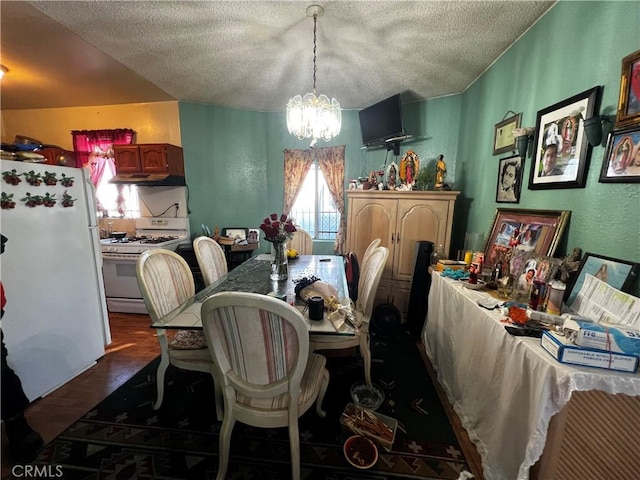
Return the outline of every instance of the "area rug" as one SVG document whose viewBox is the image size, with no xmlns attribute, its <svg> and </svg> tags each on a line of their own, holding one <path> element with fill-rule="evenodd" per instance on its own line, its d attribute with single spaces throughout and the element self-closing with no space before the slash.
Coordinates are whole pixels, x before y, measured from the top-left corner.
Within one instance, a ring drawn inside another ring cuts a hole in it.
<svg viewBox="0 0 640 480">
<path fill-rule="evenodd" d="M 218 461 L 218 435 L 221 424 L 215 418 L 213 382 L 207 374 L 168 368 L 164 405 L 156 412 L 151 407 L 156 395 L 155 372 L 159 359 L 156 359 L 45 447 L 36 462 L 38 466 L 50 465 L 63 470 L 65 479 L 212 479 L 216 476 Z M 357 356 L 327 358 L 331 377 L 329 389 L 323 405 L 328 415 L 324 419 L 318 418 L 313 407 L 300 418 L 301 478 L 309 480 L 385 479 L 427 479 L 454 480 L 468 467 L 458 443 L 426 370 L 414 339 L 406 333 L 397 333 L 391 337 L 372 339 L 373 379 L 385 391 L 385 401 L 377 411 L 399 421 L 394 444 L 390 453 L 380 449 L 379 461 L 370 470 L 359 470 L 349 465 L 342 453 L 343 442 L 349 435 L 340 425 L 339 419 L 347 403 L 351 402 L 350 386 L 363 378 L 362 360 Z M 291 477 L 288 432 L 286 428 L 273 429 L 253 428 L 237 422 L 232 435 L 228 479 L 271 480 L 287 479 Z"/>
</svg>

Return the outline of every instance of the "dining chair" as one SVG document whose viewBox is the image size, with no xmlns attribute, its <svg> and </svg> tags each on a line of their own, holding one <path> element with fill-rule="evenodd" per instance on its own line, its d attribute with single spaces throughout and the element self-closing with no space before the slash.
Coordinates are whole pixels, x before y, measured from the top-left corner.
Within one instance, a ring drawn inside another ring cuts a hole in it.
<svg viewBox="0 0 640 480">
<path fill-rule="evenodd" d="M 296 227 L 296 231 L 293 236 L 289 243 L 289 248 L 294 249 L 301 255 L 311 255 L 313 252 L 313 239 L 310 234 L 306 231 L 297 226 Z"/>
<path fill-rule="evenodd" d="M 200 236 L 193 241 L 193 245 L 198 265 L 202 274 L 205 285 L 206 287 L 228 273 L 226 257 L 223 249 L 216 241 L 209 237 L 205 236 Z"/>
<path fill-rule="evenodd" d="M 315 401 L 318 416 L 324 417 L 325 413 L 321 408 L 329 380 L 325 357 L 310 352 L 308 326 L 302 314 L 292 306 L 276 298 L 249 292 L 220 292 L 209 297 L 202 305 L 201 318 L 224 397 L 224 415 L 219 438 L 219 465 L 217 480 L 224 480 L 229 460 L 231 434 L 236 421 L 257 427 L 274 428 L 288 426 L 290 440 L 292 479 L 300 479 L 300 460 L 298 418 L 308 410 Z"/>
<path fill-rule="evenodd" d="M 369 330 L 369 325 L 372 313 L 375 296 L 389 253 L 388 247 L 377 247 L 370 253 L 367 263 L 360 270 L 358 289 L 358 295 L 353 312 L 359 325 L 354 336 L 340 335 L 310 335 L 311 347 L 312 351 L 323 350 L 345 349 L 357 346 L 364 361 L 364 371 L 366 384 L 371 387 L 371 360 Z"/>
<path fill-rule="evenodd" d="M 370 256 L 373 251 L 373 250 L 379 246 L 381 242 L 381 238 L 375 238 L 369 245 L 365 251 L 362 258 L 361 264 L 361 268 L 365 268 L 365 265 L 368 261 Z"/>
<path fill-rule="evenodd" d="M 144 251 L 140 256 L 136 265 L 136 274 L 142 295 L 149 314 L 153 322 L 157 322 L 160 318 L 169 313 L 195 294 L 195 288 L 193 276 L 190 268 L 186 261 L 175 252 L 160 248 Z M 222 419 L 222 408 L 221 393 L 216 383 L 214 366 L 208 348 L 186 349 L 177 349 L 171 345 L 166 334 L 166 329 L 156 329 L 161 352 L 161 360 L 156 373 L 157 391 L 157 398 L 153 406 L 154 411 L 162 406 L 164 394 L 165 373 L 169 365 L 188 370 L 193 370 L 212 374 L 216 391 L 216 410 L 218 419 Z"/>
</svg>

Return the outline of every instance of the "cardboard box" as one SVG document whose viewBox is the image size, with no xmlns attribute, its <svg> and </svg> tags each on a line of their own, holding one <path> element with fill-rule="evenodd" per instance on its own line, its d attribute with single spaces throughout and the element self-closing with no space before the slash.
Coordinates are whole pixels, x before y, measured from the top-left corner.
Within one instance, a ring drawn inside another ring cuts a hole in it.
<svg viewBox="0 0 640 480">
<path fill-rule="evenodd" d="M 637 356 L 597 349 L 584 347 L 571 343 L 568 339 L 553 332 L 545 331 L 541 339 L 541 346 L 556 359 L 562 363 L 606 369 L 633 373 L 637 372 L 639 359 Z"/>
<path fill-rule="evenodd" d="M 439 260 L 436 266 L 436 270 L 440 272 L 444 271 L 446 267 L 447 268 L 454 270 L 466 269 L 469 266 L 465 262 L 461 261 L 449 260 Z"/>
<path fill-rule="evenodd" d="M 580 346 L 621 353 L 632 355 L 640 356 L 640 331 L 623 325 L 616 325 L 601 323 L 595 323 L 584 320 L 576 319 L 565 320 L 562 329 L 571 331 L 571 335 L 574 343 Z"/>
</svg>

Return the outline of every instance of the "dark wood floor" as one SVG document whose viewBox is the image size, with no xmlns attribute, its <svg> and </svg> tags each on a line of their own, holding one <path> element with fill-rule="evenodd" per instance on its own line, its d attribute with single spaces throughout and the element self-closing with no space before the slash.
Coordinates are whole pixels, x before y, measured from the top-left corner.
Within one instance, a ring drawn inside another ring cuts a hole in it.
<svg viewBox="0 0 640 480">
<path fill-rule="evenodd" d="M 26 416 L 31 426 L 40 433 L 46 443 L 52 440 L 102 400 L 123 384 L 152 360 L 160 354 L 159 345 L 153 330 L 149 328 L 150 318 L 146 315 L 110 313 L 110 321 L 112 342 L 106 349 L 105 355 L 97 361 L 96 365 L 48 395 L 33 402 L 27 409 Z M 444 394 L 440 389 L 439 394 L 475 478 L 479 480 L 483 479 L 480 459 L 474 444 L 470 441 L 457 416 L 448 402 Z M 2 478 L 6 477 L 10 471 L 11 466 L 4 447 L 2 453 Z M 428 361 L 424 355 L 425 362 L 436 385 L 435 376 Z M 3 427 L 2 436 L 2 444 L 7 445 Z"/>
</svg>

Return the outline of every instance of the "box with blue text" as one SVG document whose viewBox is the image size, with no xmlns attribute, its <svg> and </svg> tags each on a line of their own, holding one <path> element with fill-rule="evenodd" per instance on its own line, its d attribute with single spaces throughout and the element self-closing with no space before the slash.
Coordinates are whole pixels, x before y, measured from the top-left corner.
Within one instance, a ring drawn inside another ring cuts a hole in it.
<svg viewBox="0 0 640 480">
<path fill-rule="evenodd" d="M 545 331 L 541 339 L 541 346 L 557 360 L 563 363 L 581 366 L 586 366 L 633 373 L 637 372 L 639 359 L 637 356 L 575 345 L 566 338 L 550 331 Z"/>
<path fill-rule="evenodd" d="M 569 334 L 574 343 L 581 346 L 603 350 L 608 350 L 619 353 L 640 356 L 640 331 L 620 324 L 615 325 L 602 323 L 595 323 L 584 320 L 574 319 L 564 321 L 563 328 L 566 334 L 569 330 Z"/>
</svg>

